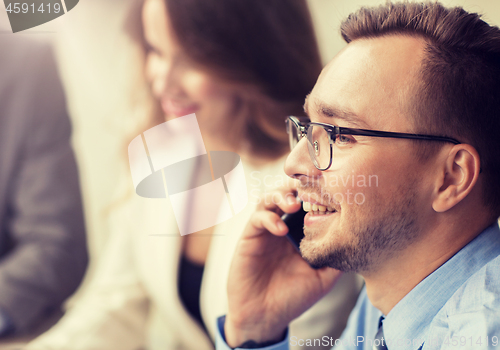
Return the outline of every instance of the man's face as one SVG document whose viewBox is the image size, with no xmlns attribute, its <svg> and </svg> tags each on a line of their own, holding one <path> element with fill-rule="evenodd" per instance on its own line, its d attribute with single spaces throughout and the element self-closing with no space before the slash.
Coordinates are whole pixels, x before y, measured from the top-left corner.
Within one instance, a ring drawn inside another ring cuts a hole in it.
<svg viewBox="0 0 500 350">
<path fill-rule="evenodd" d="M 289 156 L 285 168 L 288 175 L 300 179 L 299 195 L 304 201 L 331 207 L 335 212 L 322 213 L 310 211 L 305 219 L 305 236 L 300 247 L 305 259 L 316 266 L 329 266 L 345 271 L 367 272 L 379 267 L 384 261 L 399 254 L 411 243 L 417 240 L 422 229 L 423 218 L 429 210 L 424 203 L 432 191 L 430 181 L 425 179 L 425 165 L 418 163 L 415 153 L 416 145 L 409 140 L 358 136 L 351 136 L 335 144 L 333 164 L 328 170 L 322 172 L 316 169 L 310 159 L 307 148 L 307 140 L 302 139 Z M 305 109 L 312 122 L 319 122 L 345 127 L 400 132 L 412 132 L 412 120 L 409 114 L 409 96 L 417 79 L 424 47 L 424 39 L 394 35 L 380 38 L 355 40 L 337 55 L 324 69 L 306 102 Z"/>
</svg>

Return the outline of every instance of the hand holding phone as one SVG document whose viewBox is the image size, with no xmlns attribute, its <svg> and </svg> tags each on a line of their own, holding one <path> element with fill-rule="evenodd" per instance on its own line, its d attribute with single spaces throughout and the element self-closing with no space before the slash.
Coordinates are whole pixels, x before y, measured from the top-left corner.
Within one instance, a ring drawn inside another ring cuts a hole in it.
<svg viewBox="0 0 500 350">
<path fill-rule="evenodd" d="M 316 302 L 329 291 L 340 275 L 339 271 L 325 268 L 313 271 L 309 266 L 283 238 L 289 231 L 278 213 L 299 211 L 301 205 L 295 201 L 290 200 L 290 195 L 297 192 L 292 189 L 284 188 L 268 194 L 260 203 L 242 233 L 234 254 L 228 276 L 227 290 L 228 300 L 228 311 L 224 328 L 227 344 L 236 346 L 250 339 L 260 343 L 268 341 L 277 341 L 281 339 L 288 324 Z M 295 224 L 288 224 L 296 233 L 303 234 L 303 220 L 298 213 L 293 216 Z"/>
</svg>

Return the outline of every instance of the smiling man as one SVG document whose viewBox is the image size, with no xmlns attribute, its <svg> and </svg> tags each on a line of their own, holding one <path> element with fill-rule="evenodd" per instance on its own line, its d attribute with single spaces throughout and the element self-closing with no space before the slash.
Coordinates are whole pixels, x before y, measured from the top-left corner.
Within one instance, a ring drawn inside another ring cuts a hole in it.
<svg viewBox="0 0 500 350">
<path fill-rule="evenodd" d="M 342 34 L 348 45 L 326 66 L 305 103 L 305 111 L 310 120 L 292 117 L 287 122 L 292 149 L 285 168 L 286 173 L 297 180 L 297 187 L 272 194 L 275 204 L 264 206 L 254 214 L 235 254 L 228 282 L 229 312 L 219 323 L 218 349 L 245 348 L 287 349 L 286 329 L 288 324 L 330 290 L 341 272 L 359 272 L 367 284 L 340 340 L 320 339 L 323 345 L 334 345 L 343 349 L 382 349 L 496 348 L 500 341 L 500 231 L 496 222 L 500 211 L 500 30 L 459 8 L 447 9 L 439 4 L 404 3 L 360 10 L 342 23 Z M 305 237 L 299 245 L 303 259 L 319 269 L 313 270 L 282 238 L 288 231 L 279 214 L 295 212 L 300 206 L 291 193 L 298 193 L 308 214 L 304 220 Z M 348 179 L 374 177 L 376 186 Z"/>
</svg>

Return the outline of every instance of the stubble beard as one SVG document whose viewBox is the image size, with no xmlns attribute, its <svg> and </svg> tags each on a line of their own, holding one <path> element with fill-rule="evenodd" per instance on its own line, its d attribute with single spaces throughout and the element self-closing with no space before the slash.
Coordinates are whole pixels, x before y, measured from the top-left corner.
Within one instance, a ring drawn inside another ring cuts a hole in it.
<svg viewBox="0 0 500 350">
<path fill-rule="evenodd" d="M 317 230 L 305 228 L 306 237 L 302 241 L 300 246 L 301 254 L 308 263 L 315 268 L 330 267 L 345 272 L 352 272 L 361 273 L 375 270 L 382 262 L 396 255 L 410 245 L 418 237 L 417 212 L 415 201 L 416 192 L 414 184 L 401 190 L 401 196 L 391 199 L 389 205 L 379 197 L 371 207 L 371 211 L 365 204 L 358 206 L 358 212 L 366 215 L 353 216 L 343 229 L 337 227 L 335 230 L 326 233 L 328 241 L 324 244 L 315 241 L 315 237 L 321 235 Z M 340 239 L 344 243 L 339 243 Z"/>
</svg>

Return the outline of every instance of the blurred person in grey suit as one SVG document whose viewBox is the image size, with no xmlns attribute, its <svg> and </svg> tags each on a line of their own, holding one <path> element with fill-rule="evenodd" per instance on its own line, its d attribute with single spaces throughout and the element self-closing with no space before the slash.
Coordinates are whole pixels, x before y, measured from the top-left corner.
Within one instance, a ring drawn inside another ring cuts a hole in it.
<svg viewBox="0 0 500 350">
<path fill-rule="evenodd" d="M 50 47 L 15 34 L 1 33 L 0 38 L 0 336 L 26 333 L 34 327 L 51 311 L 57 309 L 68 296 L 73 293 L 81 281 L 87 265 L 87 250 L 77 167 L 70 143 L 71 125 L 67 114 L 64 94 Z"/>
</svg>

